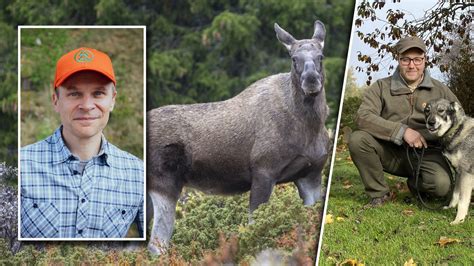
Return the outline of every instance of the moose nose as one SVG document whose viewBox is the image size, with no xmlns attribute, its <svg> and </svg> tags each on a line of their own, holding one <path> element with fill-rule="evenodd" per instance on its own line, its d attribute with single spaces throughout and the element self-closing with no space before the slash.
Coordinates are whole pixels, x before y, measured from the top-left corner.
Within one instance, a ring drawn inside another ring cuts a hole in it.
<svg viewBox="0 0 474 266">
<path fill-rule="evenodd" d="M 311 83 L 315 83 L 317 80 L 316 76 L 314 75 L 310 75 L 306 76 L 306 78 L 307 82 Z"/>
<path fill-rule="evenodd" d="M 303 72 L 314 71 L 315 71 L 315 66 L 314 62 L 310 61 L 307 61 L 306 63 L 305 61 L 304 68 Z"/>
</svg>

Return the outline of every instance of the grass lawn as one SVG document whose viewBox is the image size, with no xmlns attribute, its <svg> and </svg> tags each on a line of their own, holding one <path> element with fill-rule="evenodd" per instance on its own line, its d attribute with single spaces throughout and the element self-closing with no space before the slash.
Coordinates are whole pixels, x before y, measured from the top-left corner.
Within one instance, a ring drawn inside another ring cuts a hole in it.
<svg viewBox="0 0 474 266">
<path fill-rule="evenodd" d="M 336 156 L 328 205 L 327 214 L 332 216 L 332 222 L 328 222 L 327 215 L 324 230 L 323 243 L 319 261 L 320 265 L 331 265 L 338 264 L 357 265 L 361 264 L 370 265 L 403 265 L 407 262 L 413 262 L 419 265 L 474 265 L 474 226 L 473 207 L 471 203 L 469 218 L 462 224 L 454 227 L 449 224 L 454 218 L 456 213 L 455 209 L 434 211 L 423 208 L 410 194 L 406 186 L 405 178 L 386 175 L 389 184 L 394 196 L 390 202 L 378 208 L 362 208 L 370 200 L 365 193 L 357 170 L 350 157 L 346 147 L 339 147 Z M 445 246 L 441 238 L 447 238 Z"/>
</svg>

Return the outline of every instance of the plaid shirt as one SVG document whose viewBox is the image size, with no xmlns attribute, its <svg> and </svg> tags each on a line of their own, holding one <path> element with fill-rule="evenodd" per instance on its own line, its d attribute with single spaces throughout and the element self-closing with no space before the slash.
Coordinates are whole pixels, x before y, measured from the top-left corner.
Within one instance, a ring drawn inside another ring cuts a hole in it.
<svg viewBox="0 0 474 266">
<path fill-rule="evenodd" d="M 40 142 L 21 148 L 20 168 L 21 182 L 21 237 L 26 238 L 120 238 L 125 237 L 132 222 L 137 224 L 140 237 L 143 237 L 144 209 L 144 174 L 143 161 L 111 144 L 102 136 L 102 144 L 99 154 L 95 156 L 82 167 L 79 158 L 73 155 L 64 143 L 61 135 L 62 127 L 60 127 L 51 136 Z"/>
</svg>

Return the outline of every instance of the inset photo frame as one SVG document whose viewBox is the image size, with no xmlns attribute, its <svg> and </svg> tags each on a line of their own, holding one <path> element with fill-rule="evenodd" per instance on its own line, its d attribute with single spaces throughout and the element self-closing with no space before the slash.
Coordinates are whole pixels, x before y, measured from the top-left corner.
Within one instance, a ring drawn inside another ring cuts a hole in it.
<svg viewBox="0 0 474 266">
<path fill-rule="evenodd" d="M 24 240 L 145 240 L 146 232 L 145 219 L 146 193 L 145 142 L 146 123 L 145 114 L 146 84 L 146 26 L 18 26 L 18 81 L 19 113 L 18 120 L 19 176 L 18 239 Z"/>
</svg>

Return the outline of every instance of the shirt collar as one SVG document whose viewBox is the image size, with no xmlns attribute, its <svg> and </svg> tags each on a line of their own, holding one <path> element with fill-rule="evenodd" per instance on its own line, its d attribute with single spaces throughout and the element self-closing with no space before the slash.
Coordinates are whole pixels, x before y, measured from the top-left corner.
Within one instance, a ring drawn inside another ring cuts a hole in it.
<svg viewBox="0 0 474 266">
<path fill-rule="evenodd" d="M 401 76 L 399 71 L 399 67 L 398 66 L 391 78 L 391 86 L 390 90 L 393 95 L 407 94 L 411 93 L 411 91 L 409 87 L 406 82 L 405 82 Z M 420 84 L 418 84 L 417 88 L 424 89 L 430 89 L 434 87 L 429 71 L 425 68 L 423 75 L 423 78 Z"/>
<path fill-rule="evenodd" d="M 62 135 L 62 131 L 63 125 L 56 129 L 54 133 L 46 141 L 51 145 L 52 153 L 52 164 L 59 164 L 71 159 L 79 159 L 73 155 L 69 149 L 65 144 Z M 92 158 L 92 160 L 96 158 L 103 160 L 105 164 L 110 166 L 111 156 L 109 156 L 110 152 L 110 145 L 103 134 L 101 136 L 101 147 L 98 154 Z"/>
</svg>

